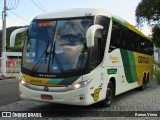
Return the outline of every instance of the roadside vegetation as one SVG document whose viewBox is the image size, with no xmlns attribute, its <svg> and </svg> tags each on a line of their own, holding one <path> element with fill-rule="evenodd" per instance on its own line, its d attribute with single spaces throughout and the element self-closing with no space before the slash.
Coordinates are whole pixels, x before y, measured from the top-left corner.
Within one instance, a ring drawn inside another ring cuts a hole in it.
<svg viewBox="0 0 160 120">
<path fill-rule="evenodd" d="M 160 84 L 160 70 L 154 70 L 154 73 L 157 79 L 159 86 Z"/>
</svg>

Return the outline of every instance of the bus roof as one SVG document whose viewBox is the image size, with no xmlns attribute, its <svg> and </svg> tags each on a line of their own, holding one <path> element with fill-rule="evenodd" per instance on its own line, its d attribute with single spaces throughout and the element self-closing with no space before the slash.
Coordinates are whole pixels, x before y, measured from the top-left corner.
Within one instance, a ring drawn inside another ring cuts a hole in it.
<svg viewBox="0 0 160 120">
<path fill-rule="evenodd" d="M 100 14 L 107 15 L 110 19 L 111 17 L 111 13 L 104 9 L 100 9 L 88 8 L 75 8 L 71 9 L 67 9 L 56 11 L 50 12 L 43 14 L 39 15 L 34 19 L 47 19 L 60 18 L 64 18 L 75 17 L 90 16 L 94 16 L 98 14 Z"/>
<path fill-rule="evenodd" d="M 74 8 L 72 9 L 68 9 L 62 10 L 51 12 L 50 12 L 36 16 L 35 19 L 47 19 L 62 18 L 77 17 L 88 16 L 103 15 L 107 16 L 107 17 L 111 18 L 115 21 L 131 30 L 140 35 L 151 41 L 152 41 L 151 38 L 148 37 L 141 32 L 132 25 L 123 19 L 115 15 L 112 15 L 110 11 L 109 13 L 109 11 L 105 9 L 101 9 L 97 8 L 98 9 L 90 8 Z"/>
</svg>

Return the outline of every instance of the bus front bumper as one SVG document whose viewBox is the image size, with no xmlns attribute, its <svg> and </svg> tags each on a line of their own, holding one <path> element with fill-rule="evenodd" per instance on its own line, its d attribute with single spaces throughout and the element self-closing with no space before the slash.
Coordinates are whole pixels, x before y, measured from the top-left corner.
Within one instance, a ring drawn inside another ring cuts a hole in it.
<svg viewBox="0 0 160 120">
<path fill-rule="evenodd" d="M 60 92 L 41 91 L 35 90 L 28 88 L 25 86 L 19 83 L 19 89 L 20 97 L 23 99 L 38 101 L 48 102 L 53 103 L 64 104 L 75 105 L 79 105 L 83 106 L 92 104 L 95 102 L 91 100 L 91 98 L 93 99 L 91 95 L 89 93 L 87 89 L 87 87 L 85 87 L 81 88 L 68 91 Z M 42 95 L 46 95 L 47 97 L 47 95 L 52 97 L 52 99 L 46 99 L 42 98 Z M 44 90 L 44 86 L 39 86 L 42 87 Z"/>
</svg>

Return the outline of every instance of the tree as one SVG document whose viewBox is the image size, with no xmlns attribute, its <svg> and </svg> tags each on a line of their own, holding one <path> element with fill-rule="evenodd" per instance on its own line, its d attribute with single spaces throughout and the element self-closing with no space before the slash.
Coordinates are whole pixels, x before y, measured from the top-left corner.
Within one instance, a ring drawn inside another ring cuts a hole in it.
<svg viewBox="0 0 160 120">
<path fill-rule="evenodd" d="M 15 47 L 13 48 L 10 47 L 10 36 L 12 32 L 16 29 L 26 27 L 28 26 L 19 26 L 17 27 L 11 27 L 7 28 L 6 32 L 7 30 L 6 37 L 6 48 L 7 52 L 15 52 L 22 51 L 24 41 L 26 32 L 21 33 L 16 36 Z M 2 43 L 1 37 L 2 39 L 2 33 L 0 29 L 0 47 L 1 48 L 2 46 L 1 43 L 2 45 L 1 41 Z M 0 50 L 0 54 L 1 53 L 1 49 Z"/>
<path fill-rule="evenodd" d="M 23 46 L 26 33 L 27 32 L 25 32 L 17 34 L 15 42 L 15 46 L 12 48 L 9 46 L 10 42 L 9 38 L 7 40 L 7 51 L 17 52 L 20 51 L 18 52 L 22 51 Z M 10 37 L 10 35 L 11 33 L 7 36 Z"/>
<path fill-rule="evenodd" d="M 148 23 L 149 24 L 154 26 L 152 30 L 152 37 L 154 42 L 157 47 L 160 47 L 160 0 L 142 0 L 138 5 L 136 9 L 136 14 L 135 14 L 136 16 L 138 25 L 142 25 L 143 23 L 147 21 Z"/>
</svg>

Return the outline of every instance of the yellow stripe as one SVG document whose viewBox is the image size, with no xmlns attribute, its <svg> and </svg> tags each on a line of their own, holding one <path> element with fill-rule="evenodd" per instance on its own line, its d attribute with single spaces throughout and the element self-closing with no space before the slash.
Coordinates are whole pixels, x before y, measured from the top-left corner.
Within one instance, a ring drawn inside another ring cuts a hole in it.
<svg viewBox="0 0 160 120">
<path fill-rule="evenodd" d="M 120 62 L 118 61 L 112 61 L 112 64 Z"/>
<path fill-rule="evenodd" d="M 23 76 L 25 79 L 27 83 L 40 86 L 56 86 L 60 87 L 61 86 L 65 86 L 63 85 L 49 84 L 48 85 L 48 80 L 49 82 L 50 78 L 44 78 L 34 77 L 24 74 L 23 75 Z"/>
</svg>

